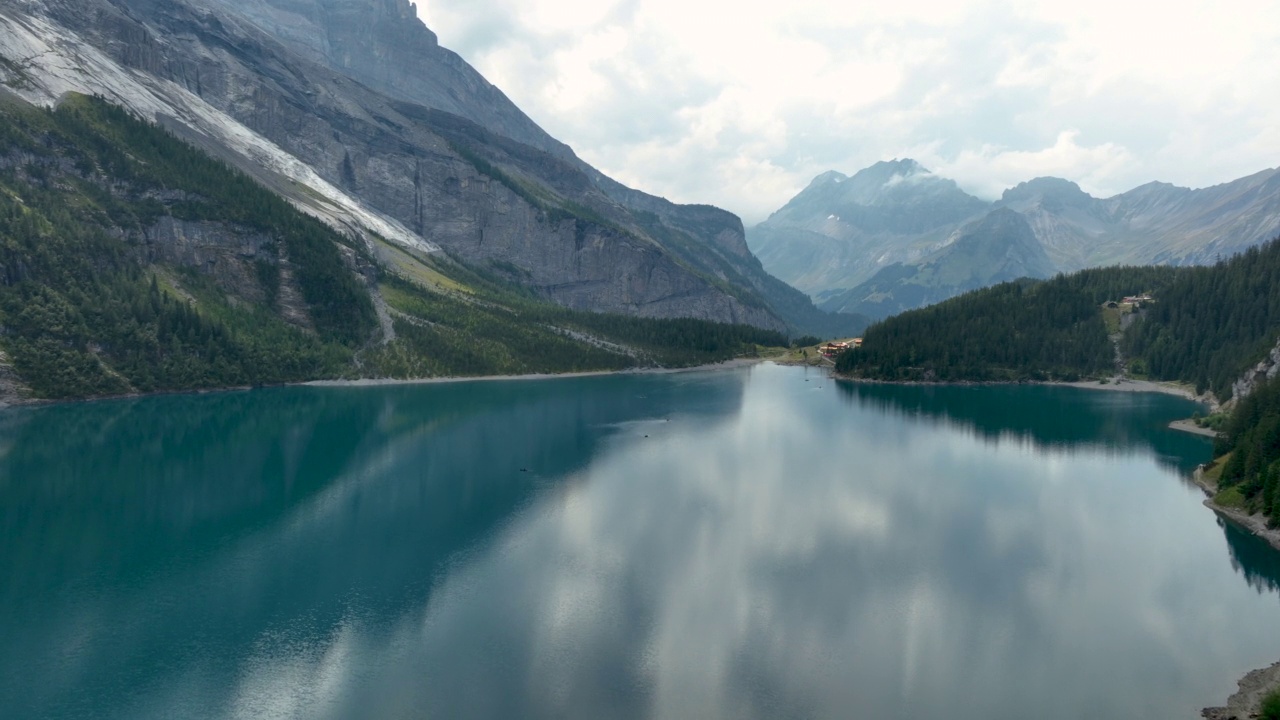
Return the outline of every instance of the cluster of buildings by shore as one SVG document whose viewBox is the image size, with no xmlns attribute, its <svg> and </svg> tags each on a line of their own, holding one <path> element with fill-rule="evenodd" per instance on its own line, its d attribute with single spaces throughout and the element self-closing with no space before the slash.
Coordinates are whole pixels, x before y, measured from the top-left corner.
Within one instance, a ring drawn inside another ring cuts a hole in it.
<svg viewBox="0 0 1280 720">
<path fill-rule="evenodd" d="M 831 341 L 819 347 L 819 352 L 826 358 L 833 359 L 841 353 L 847 350 L 861 347 L 863 342 L 863 338 L 854 338 L 846 341 Z"/>
</svg>

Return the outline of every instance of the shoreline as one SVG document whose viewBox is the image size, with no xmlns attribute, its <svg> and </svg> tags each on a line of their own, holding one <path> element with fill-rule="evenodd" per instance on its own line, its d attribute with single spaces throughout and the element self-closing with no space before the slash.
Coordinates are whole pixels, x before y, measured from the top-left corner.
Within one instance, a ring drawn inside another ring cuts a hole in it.
<svg viewBox="0 0 1280 720">
<path fill-rule="evenodd" d="M 534 373 L 515 375 L 453 376 L 423 378 L 371 378 L 327 379 L 247 386 L 231 386 L 185 390 L 166 390 L 84 398 L 50 399 L 0 395 L 0 411 L 69 404 L 127 400 L 174 395 L 200 395 L 250 391 L 256 389 L 291 387 L 368 387 L 476 382 L 548 380 L 618 375 L 674 374 L 678 373 L 736 369 L 770 361 L 770 358 L 753 358 L 745 357 L 687 367 L 651 367 L 616 370 L 586 371 L 559 373 Z"/>
<path fill-rule="evenodd" d="M 1192 476 L 1192 480 L 1204 493 L 1206 498 L 1203 502 L 1204 506 L 1212 510 L 1225 520 L 1262 539 L 1280 552 L 1280 528 L 1274 529 L 1268 526 L 1267 518 L 1260 514 L 1247 514 L 1237 509 L 1220 505 L 1213 500 L 1218 492 L 1218 485 L 1205 477 L 1204 465 L 1195 470 Z"/>
<path fill-rule="evenodd" d="M 516 375 L 454 376 L 403 379 L 391 378 L 368 378 L 316 380 L 285 384 L 284 387 L 319 387 L 323 388 L 445 384 L 468 382 L 533 381 L 624 375 L 659 375 L 718 370 L 731 370 L 767 362 L 768 358 L 737 358 L 726 361 L 685 367 L 669 368 L 660 367 L 634 368 L 619 370 L 583 371 L 560 373 L 532 373 Z"/>
<path fill-rule="evenodd" d="M 1203 428 L 1196 424 L 1194 420 L 1187 419 L 1172 421 L 1168 427 L 1171 429 L 1213 439 L 1217 438 L 1219 434 L 1218 432 L 1208 428 Z"/>
<path fill-rule="evenodd" d="M 1256 716 L 1264 697 L 1273 691 L 1280 689 L 1280 661 L 1266 668 L 1257 669 L 1249 672 L 1237 681 L 1238 690 L 1228 698 L 1225 706 L 1204 708 L 1200 715 L 1207 720 L 1232 720 Z M 1265 517 L 1258 514 L 1248 515 L 1239 510 L 1220 505 L 1214 501 L 1219 487 L 1205 476 L 1204 465 L 1196 469 L 1191 479 L 1207 495 L 1202 504 L 1224 520 L 1267 542 L 1274 549 L 1280 552 L 1280 529 L 1270 528 Z"/>
<path fill-rule="evenodd" d="M 166 391 L 69 400 L 53 400 L 9 397 L 0 397 L 0 410 L 37 407 L 68 403 L 134 399 L 162 395 L 198 395 L 225 392 L 240 392 L 259 388 L 286 387 L 351 388 L 479 382 L 549 380 L 621 375 L 657 375 L 739 369 L 769 362 L 783 366 L 825 367 L 823 363 L 787 362 L 772 358 L 755 357 L 677 368 L 652 367 L 617 370 L 510 375 L 458 376 L 407 379 L 367 378 L 316 380 L 260 386 L 234 386 L 183 391 Z M 1212 395 L 1198 396 L 1187 386 L 1142 380 L 1114 379 L 1104 384 L 1097 381 L 1021 381 L 958 382 L 888 381 L 849 377 L 836 373 L 831 365 L 826 365 L 830 377 L 844 381 L 872 384 L 973 386 L 1020 385 L 1040 385 L 1115 392 L 1151 392 L 1173 395 L 1207 405 L 1216 412 L 1218 404 Z M 1229 697 L 1225 707 L 1205 707 L 1200 715 L 1207 720 L 1234 720 L 1256 714 L 1264 697 L 1273 690 L 1280 689 L 1280 661 L 1269 667 L 1250 671 L 1238 681 L 1238 690 Z M 1213 500 L 1217 488 L 1204 477 L 1203 468 L 1197 468 L 1192 479 L 1207 496 L 1203 504 L 1226 521 L 1264 540 L 1276 550 L 1280 552 L 1280 529 L 1271 529 L 1261 515 L 1248 516 L 1237 510 L 1217 505 Z M 1177 420 L 1169 424 L 1170 429 L 1216 438 L 1217 432 L 1196 426 L 1191 420 Z"/>
<path fill-rule="evenodd" d="M 1083 389 L 1117 392 L 1152 392 L 1177 396 L 1206 405 L 1216 411 L 1220 405 L 1210 393 L 1197 395 L 1193 388 L 1172 382 L 1162 382 L 1146 380 L 1137 380 L 1126 378 L 1111 378 L 1106 384 L 1096 381 L 1079 381 L 1071 382 L 1051 381 L 1031 383 L 1044 385 L 1072 387 Z"/>
<path fill-rule="evenodd" d="M 1088 381 L 1041 381 L 1031 380 L 1023 381 L 1007 380 L 985 381 L 904 381 L 882 380 L 848 376 L 833 372 L 830 374 L 836 379 L 856 383 L 913 386 L 976 386 L 1033 385 L 1055 387 L 1068 387 L 1086 390 L 1139 393 L 1149 392 L 1173 395 L 1206 405 L 1213 411 L 1219 410 L 1219 404 L 1212 394 L 1207 392 L 1202 395 L 1196 395 L 1193 388 L 1172 382 L 1162 382 L 1124 378 L 1111 378 L 1105 384 L 1096 380 Z"/>
</svg>

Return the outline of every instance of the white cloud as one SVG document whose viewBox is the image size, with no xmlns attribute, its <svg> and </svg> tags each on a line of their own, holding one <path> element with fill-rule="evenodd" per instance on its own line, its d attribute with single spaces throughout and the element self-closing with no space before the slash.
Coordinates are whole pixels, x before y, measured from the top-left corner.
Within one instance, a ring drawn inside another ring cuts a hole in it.
<svg viewBox="0 0 1280 720">
<path fill-rule="evenodd" d="M 1280 5 L 1268 0 L 1240 0 L 1227 11 L 1201 0 L 1177 0 L 1157 6 L 1099 0 L 1015 4 L 982 0 L 843 3 L 832 0 L 601 0 L 428 0 L 419 10 L 445 46 L 456 49 L 545 128 L 603 171 L 629 184 L 679 201 L 721 204 L 751 221 L 762 219 L 825 169 L 853 172 L 882 158 L 913 157 L 977 194 L 997 195 L 1005 186 L 1040 175 L 1064 175 L 1096 194 L 1109 195 L 1153 179 L 1203 187 L 1280 163 L 1280 96 L 1268 91 L 1280 84 Z"/>
<path fill-rule="evenodd" d="M 991 146 L 963 150 L 953 159 L 933 158 L 935 173 L 952 178 L 978 195 L 991 198 L 998 197 L 1003 190 L 1035 177 L 1046 176 L 1064 177 L 1076 181 L 1088 193 L 1103 196 L 1111 194 L 1106 184 L 1110 179 L 1136 163 L 1137 159 L 1124 147 L 1111 143 L 1085 147 L 1078 143 L 1079 131 L 1063 131 L 1051 147 L 1031 151 L 1007 149 Z"/>
</svg>

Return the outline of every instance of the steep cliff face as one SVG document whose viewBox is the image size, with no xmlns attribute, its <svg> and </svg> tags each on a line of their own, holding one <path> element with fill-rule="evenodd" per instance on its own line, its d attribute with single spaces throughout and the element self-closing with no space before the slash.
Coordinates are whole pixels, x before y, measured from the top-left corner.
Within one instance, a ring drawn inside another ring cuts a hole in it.
<svg viewBox="0 0 1280 720">
<path fill-rule="evenodd" d="M 23 0 L 0 11 L 0 81 L 27 100 L 49 104 L 69 90 L 102 95 L 168 127 L 243 169 L 330 223 L 367 238 L 378 237 L 429 252 L 437 250 L 505 275 L 555 301 L 577 308 L 658 317 L 690 317 L 782 329 L 786 326 L 747 275 L 765 273 L 742 249 L 740 225 L 725 221 L 709 238 L 693 234 L 704 211 L 669 209 L 655 219 L 626 207 L 599 188 L 599 180 L 564 147 L 550 139 L 456 56 L 440 49 L 407 3 L 382 0 L 303 2 L 220 2 L 209 7 L 175 0 Z M 398 97 L 390 97 L 353 78 L 384 86 Z M 273 27 L 287 42 L 263 31 L 261 25 Z M 445 107 L 426 107 L 421 98 Z"/>
<path fill-rule="evenodd" d="M 803 332 L 842 334 L 855 332 L 865 321 L 861 318 L 831 316 L 816 309 L 808 298 L 770 275 L 747 247 L 745 231 L 738 217 L 717 208 L 697 205 L 679 205 L 620 184 L 577 158 L 568 146 L 552 138 L 456 54 L 439 46 L 436 36 L 417 20 L 414 4 L 400 0 L 216 0 L 289 47 L 392 98 L 466 118 L 493 135 L 546 152 L 558 163 L 544 160 L 527 173 L 533 177 L 579 175 L 573 193 L 599 192 L 607 203 L 621 206 L 633 231 L 650 236 L 696 270 L 754 295 L 793 329 Z"/>
<path fill-rule="evenodd" d="M 1280 372 L 1280 342 L 1265 357 L 1233 383 L 1232 390 L 1231 403 L 1237 402 L 1252 393 L 1260 384 L 1276 377 Z"/>
<path fill-rule="evenodd" d="M 441 47 L 435 34 L 417 19 L 416 5 L 406 0 L 211 0 L 213 4 L 237 14 L 308 59 L 320 63 L 390 97 L 458 115 L 501 135 L 564 158 L 573 158 L 571 149 L 542 130 L 500 91 L 452 51 Z"/>
</svg>

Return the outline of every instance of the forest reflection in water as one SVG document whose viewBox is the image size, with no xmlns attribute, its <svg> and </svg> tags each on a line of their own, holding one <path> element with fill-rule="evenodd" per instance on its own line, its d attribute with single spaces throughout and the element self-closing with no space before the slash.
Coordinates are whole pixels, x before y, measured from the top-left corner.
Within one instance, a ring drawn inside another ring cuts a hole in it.
<svg viewBox="0 0 1280 720">
<path fill-rule="evenodd" d="M 1274 660 L 1277 584 L 1275 553 L 1220 525 L 1178 478 L 1208 454 L 1208 442 L 1164 427 L 1195 407 L 1176 398 L 1031 387 L 935 388 L 843 385 L 810 370 L 765 366 L 726 372 L 366 388 L 299 388 L 63 406 L 0 415 L 0 560 L 13 569 L 2 588 L 8 614 L 0 623 L 0 696 L 16 717 L 420 717 L 848 717 L 956 718 L 1043 717 L 1170 717 L 1218 700 L 1244 670 Z"/>
</svg>

